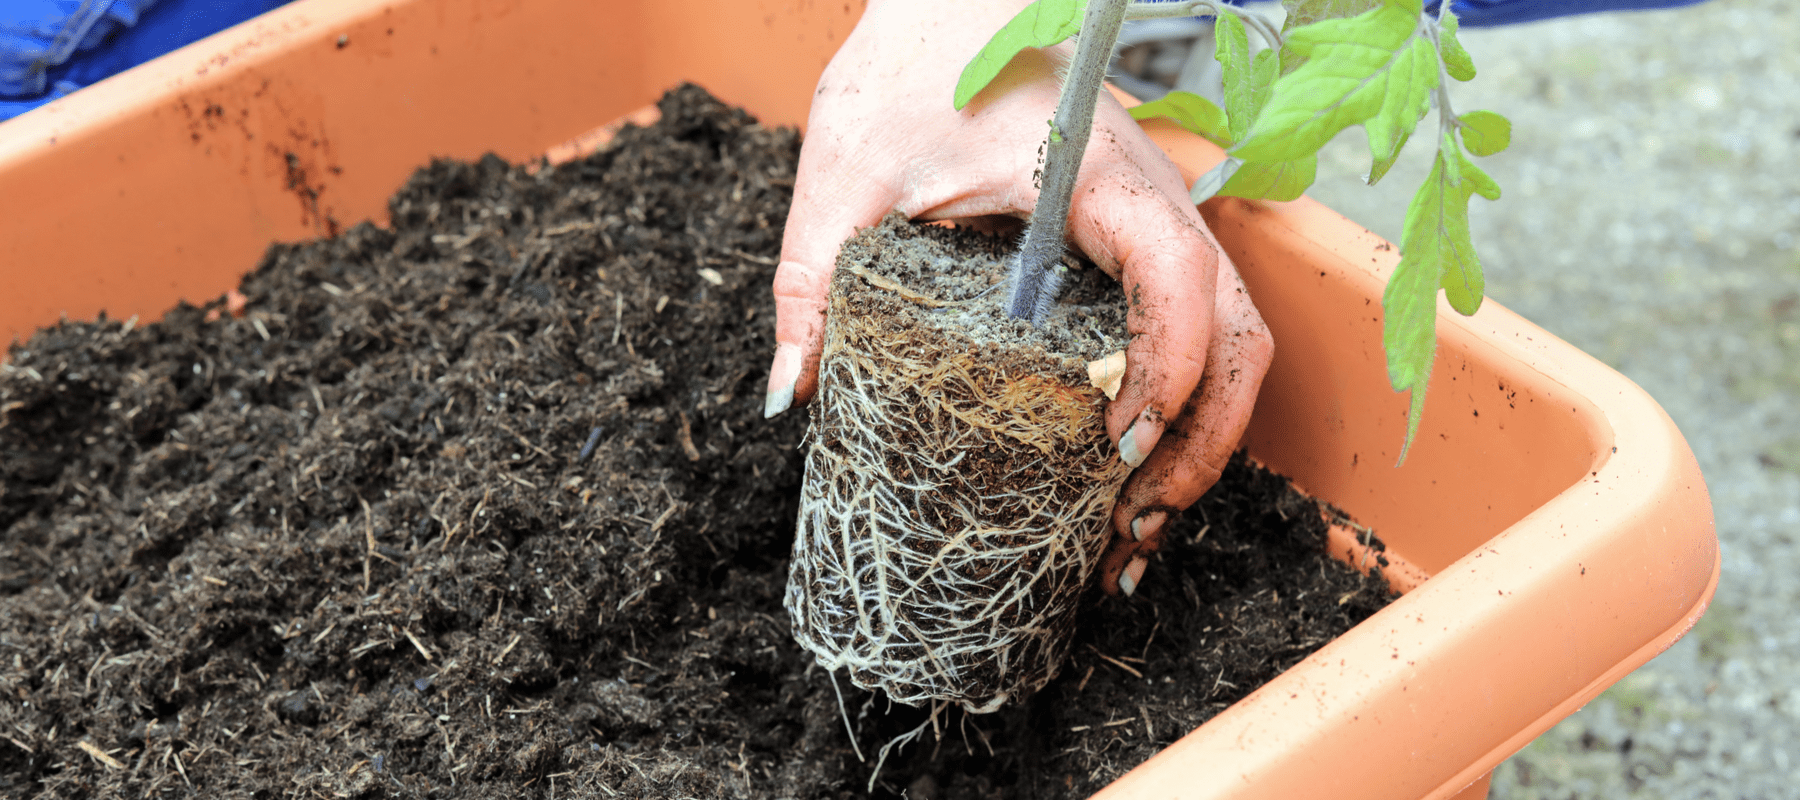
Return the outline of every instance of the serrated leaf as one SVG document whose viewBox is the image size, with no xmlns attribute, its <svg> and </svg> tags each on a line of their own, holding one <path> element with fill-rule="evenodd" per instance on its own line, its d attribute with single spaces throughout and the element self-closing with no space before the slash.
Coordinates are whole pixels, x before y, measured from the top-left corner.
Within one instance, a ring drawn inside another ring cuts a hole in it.
<svg viewBox="0 0 1800 800">
<path fill-rule="evenodd" d="M 1423 37 L 1414 37 L 1398 54 L 1386 78 L 1387 86 L 1379 112 L 1363 123 L 1374 163 L 1391 165 L 1412 131 L 1429 110 L 1431 93 L 1440 81 L 1435 48 Z M 1371 185 L 1387 171 L 1383 165 L 1379 170 L 1371 169 Z"/>
<path fill-rule="evenodd" d="M 1383 342 L 1391 386 L 1398 392 L 1411 392 L 1407 429 L 1399 459 L 1403 463 L 1419 428 L 1435 350 L 1435 300 L 1439 282 L 1437 266 L 1427 259 L 1424 252 L 1406 247 L 1384 290 L 1382 303 L 1384 313 Z M 1442 159 L 1441 154 L 1431 176 L 1416 194 L 1409 207 L 1405 231 L 1406 239 L 1411 240 L 1433 187 L 1441 187 Z"/>
<path fill-rule="evenodd" d="M 1270 98 L 1243 141 L 1232 153 L 1248 161 L 1289 161 L 1315 152 L 1345 127 L 1362 123 L 1382 111 L 1394 66 L 1417 29 L 1417 15 L 1398 5 L 1385 5 L 1353 18 L 1328 20 L 1297 29 L 1288 37 L 1287 46 L 1306 62 L 1277 82 Z"/>
<path fill-rule="evenodd" d="M 1282 0 L 1286 12 L 1281 33 L 1284 40 L 1288 38 L 1289 31 L 1322 21 L 1355 17 L 1368 11 L 1386 5 L 1398 5 L 1406 9 L 1415 16 L 1422 12 L 1422 3 L 1418 0 Z M 1304 58 L 1287 47 L 1282 47 L 1280 57 L 1280 72 L 1285 75 L 1297 67 Z"/>
<path fill-rule="evenodd" d="M 1500 192 L 1498 185 L 1463 155 L 1449 135 L 1444 135 L 1431 172 L 1409 204 L 1402 241 L 1403 255 L 1383 294 L 1385 318 L 1383 336 L 1391 383 L 1396 390 L 1413 392 L 1403 460 L 1418 427 L 1435 348 L 1435 301 L 1437 289 L 1443 288 L 1452 307 L 1466 315 L 1477 312 L 1484 292 L 1481 266 L 1469 233 L 1467 201 L 1474 195 L 1497 200 Z"/>
<path fill-rule="evenodd" d="M 1480 263 L 1469 232 L 1468 200 L 1477 193 L 1491 200 L 1499 197 L 1499 186 L 1463 155 L 1447 134 L 1440 142 L 1440 149 L 1432 171 L 1409 207 L 1402 246 L 1407 257 L 1416 257 L 1438 266 L 1439 282 L 1453 308 L 1466 315 L 1476 313 L 1483 297 L 1484 283 Z"/>
<path fill-rule="evenodd" d="M 1442 146 L 1449 150 L 1459 171 L 1458 182 L 1465 191 L 1492 201 L 1500 199 L 1502 193 L 1499 184 L 1453 146 L 1453 142 L 1449 136 L 1444 136 Z"/>
<path fill-rule="evenodd" d="M 1383 341 L 1391 384 L 1395 391 L 1412 393 L 1406 433 L 1399 461 L 1403 463 L 1421 421 L 1436 346 L 1435 321 L 1437 283 L 1433 265 L 1409 254 L 1403 258 L 1389 279 L 1382 300 L 1384 315 Z"/>
<path fill-rule="evenodd" d="M 1511 125 L 1507 118 L 1495 112 L 1482 110 L 1467 113 L 1458 118 L 1458 125 L 1464 144 L 1472 155 L 1479 156 L 1488 156 L 1505 150 L 1510 142 Z"/>
<path fill-rule="evenodd" d="M 1187 130 L 1206 138 L 1224 148 L 1229 148 L 1235 141 L 1231 135 L 1225 112 L 1205 97 L 1186 92 L 1175 91 L 1155 100 L 1130 108 L 1129 112 L 1134 119 L 1141 120 L 1164 116 Z"/>
<path fill-rule="evenodd" d="M 1004 69 L 1017 54 L 1027 48 L 1049 47 L 1064 41 L 1079 31 L 1085 10 L 1085 0 L 1037 0 L 1024 8 L 999 30 L 965 67 L 955 87 L 954 108 L 961 110 Z"/>
<path fill-rule="evenodd" d="M 1241 160 L 1228 156 L 1218 164 L 1197 178 L 1190 191 L 1190 199 L 1196 204 L 1204 202 L 1217 194 L 1243 164 Z"/>
<path fill-rule="evenodd" d="M 1465 82 L 1475 78 L 1476 70 L 1472 58 L 1457 39 L 1458 23 L 1455 13 L 1445 8 L 1439 31 L 1440 55 L 1447 73 L 1456 80 Z"/>
<path fill-rule="evenodd" d="M 1287 201 L 1298 199 L 1315 180 L 1317 168 L 1317 157 L 1315 153 L 1292 161 L 1274 162 L 1245 162 L 1236 170 L 1218 191 L 1219 195 L 1256 199 Z"/>
<path fill-rule="evenodd" d="M 1254 82 L 1247 30 L 1242 20 L 1235 13 L 1221 13 L 1216 15 L 1214 24 L 1215 58 L 1220 65 L 1224 101 L 1228 109 L 1244 120 L 1233 120 L 1229 135 L 1234 143 L 1243 135 L 1255 113 L 1245 108 Z"/>
<path fill-rule="evenodd" d="M 1409 139 L 1411 131 L 1404 131 L 1393 152 L 1386 159 L 1377 159 L 1372 162 L 1371 169 L 1365 179 L 1367 185 L 1373 186 L 1386 174 L 1397 161 L 1406 143 Z"/>
<path fill-rule="evenodd" d="M 1228 78 L 1225 84 L 1225 97 L 1234 142 L 1242 141 L 1267 103 L 1279 75 L 1279 68 L 1275 51 L 1270 48 L 1259 52 L 1251 61 L 1246 79 L 1235 83 Z"/>
<path fill-rule="evenodd" d="M 1281 0 L 1286 14 L 1283 26 L 1283 33 L 1305 25 L 1324 20 L 1352 17 L 1384 4 L 1385 0 Z"/>
</svg>

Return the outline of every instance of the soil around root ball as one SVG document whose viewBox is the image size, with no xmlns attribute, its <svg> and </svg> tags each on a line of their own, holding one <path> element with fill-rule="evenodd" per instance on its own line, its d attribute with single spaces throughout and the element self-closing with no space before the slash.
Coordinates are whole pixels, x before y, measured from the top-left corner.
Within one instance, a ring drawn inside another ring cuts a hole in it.
<svg viewBox="0 0 1800 800">
<path fill-rule="evenodd" d="M 241 285 L 249 305 L 237 318 L 217 302 L 171 310 L 162 322 L 68 322 L 39 333 L 0 367 L 0 795 L 11 797 L 506 797 L 862 797 L 873 765 L 856 760 L 830 680 L 793 641 L 780 603 L 795 520 L 802 414 L 760 418 L 773 323 L 771 286 L 799 143 L 686 86 L 663 100 L 661 121 L 580 162 L 554 167 L 440 161 L 423 169 L 391 200 L 392 229 L 361 225 L 331 241 L 275 246 Z M 1241 463 L 1192 511 L 1177 521 L 1136 598 L 1088 601 L 1065 672 L 1027 705 L 991 716 L 943 719 L 943 739 L 926 737 L 888 759 L 876 795 L 921 797 L 1083 797 L 1381 607 L 1386 589 L 1325 557 L 1317 507 Z M 923 715 L 846 688 L 844 699 L 864 752 L 919 723 Z"/>
</svg>

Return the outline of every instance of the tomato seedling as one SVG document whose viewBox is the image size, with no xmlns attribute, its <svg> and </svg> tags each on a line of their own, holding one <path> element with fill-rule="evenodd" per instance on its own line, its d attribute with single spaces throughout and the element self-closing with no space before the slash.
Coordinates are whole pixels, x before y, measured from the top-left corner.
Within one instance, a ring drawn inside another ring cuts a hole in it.
<svg viewBox="0 0 1800 800">
<path fill-rule="evenodd" d="M 1040 323 L 1060 285 L 1060 264 L 1071 197 L 1107 65 L 1123 20 L 1210 14 L 1215 18 L 1215 58 L 1222 64 L 1224 108 L 1198 95 L 1178 92 L 1130 110 L 1134 118 L 1167 117 L 1227 150 L 1226 159 L 1197 180 L 1190 193 L 1195 203 L 1216 195 L 1275 200 L 1295 200 L 1315 181 L 1318 150 L 1348 126 L 1363 125 L 1373 161 L 1366 180 L 1372 186 L 1386 174 L 1421 121 L 1435 105 L 1438 118 L 1435 164 L 1408 207 L 1401 244 L 1402 258 L 1384 291 L 1384 343 L 1391 386 L 1411 393 L 1403 460 L 1420 424 L 1435 346 L 1436 293 L 1442 288 L 1453 308 L 1467 316 L 1476 312 L 1485 293 L 1481 268 L 1468 228 L 1468 200 L 1475 195 L 1496 201 L 1501 189 L 1468 158 L 1503 151 L 1510 138 L 1510 122 L 1491 110 L 1455 114 L 1447 86 L 1475 77 L 1473 61 L 1457 40 L 1457 21 L 1447 2 L 1428 12 L 1420 0 L 1283 0 L 1287 15 L 1280 28 L 1254 13 L 1214 0 L 1037 0 L 1009 21 L 967 65 L 955 89 L 954 105 L 961 110 L 1026 47 L 1048 47 L 1080 34 L 1046 143 L 1041 192 L 1011 269 L 1010 315 Z M 1265 46 L 1253 56 L 1248 30 L 1255 29 Z"/>
</svg>

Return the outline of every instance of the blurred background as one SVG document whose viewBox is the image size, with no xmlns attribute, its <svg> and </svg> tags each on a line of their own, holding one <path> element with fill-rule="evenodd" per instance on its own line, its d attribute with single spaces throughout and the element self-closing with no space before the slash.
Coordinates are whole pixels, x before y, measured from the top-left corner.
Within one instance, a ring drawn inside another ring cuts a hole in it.
<svg viewBox="0 0 1800 800">
<path fill-rule="evenodd" d="M 1511 149 L 1478 162 L 1504 189 L 1500 202 L 1472 201 L 1472 232 L 1486 270 L 1489 296 L 1626 374 L 1659 401 L 1684 432 L 1698 457 L 1715 507 L 1724 571 L 1711 610 L 1688 636 L 1497 769 L 1491 796 L 1496 800 L 1551 798 L 1800 798 L 1800 550 L 1800 273 L 1800 11 L 1777 0 L 1713 0 L 1680 9 L 1575 16 L 1461 33 L 1480 75 L 1451 89 L 1456 110 L 1498 110 L 1514 123 Z M 1407 202 L 1429 169 L 1430 149 L 1415 144 L 1377 188 L 1363 185 L 1369 159 L 1362 129 L 1352 127 L 1322 152 L 1318 181 L 1309 194 L 1392 241 L 1399 241 Z M 1179 42 L 1139 30 L 1146 43 L 1120 63 L 1144 74 L 1203 85 L 1210 70 L 1211 41 L 1202 38 L 1203 59 L 1187 60 Z M 1279 4 L 1256 3 L 1252 9 L 1279 15 Z"/>
<path fill-rule="evenodd" d="M 1512 119 L 1512 149 L 1479 161 L 1504 191 L 1499 202 L 1471 201 L 1471 228 L 1487 274 L 1488 296 L 1616 368 L 1650 392 L 1688 436 L 1712 494 L 1725 566 L 1711 610 L 1688 636 L 1509 760 L 1494 773 L 1493 800 L 1549 798 L 1800 798 L 1800 549 L 1800 262 L 1800 10 L 1778 0 L 1714 0 L 1678 9 L 1591 14 L 1461 32 L 1481 74 L 1452 90 L 1457 112 L 1486 108 Z M 1308 194 L 1392 241 L 1399 241 L 1409 198 L 1429 169 L 1431 150 L 1415 144 L 1378 187 L 1362 186 L 1369 156 L 1362 128 L 1350 128 L 1319 155 L 1319 180 Z M 1148 79 L 1126 87 L 1151 96 L 1172 82 L 1217 98 L 1217 71 L 1204 33 L 1191 60 L 1185 40 L 1207 25 L 1129 31 L 1140 42 L 1121 57 L 1120 69 Z M 1280 15 L 1279 4 L 1252 4 L 1257 13 Z"/>
<path fill-rule="evenodd" d="M 1493 798 L 1800 798 L 1800 549 L 1800 266 L 1800 11 L 1776 0 L 1715 0 L 1672 11 L 1602 14 L 1466 32 L 1462 38 L 1481 71 L 1474 82 L 1454 89 L 1457 108 L 1499 110 L 1515 124 L 1511 149 L 1482 162 L 1506 193 L 1499 202 L 1474 201 L 1471 223 L 1493 298 L 1623 372 L 1658 400 L 1686 435 L 1699 460 L 1714 504 L 1724 569 L 1712 608 L 1691 634 L 1507 762 L 1495 775 Z M 1418 157 L 1371 189 L 1355 180 L 1367 170 L 1366 148 L 1358 131 L 1331 144 L 1314 196 L 1390 239 L 1399 239 L 1406 197 L 1429 167 Z"/>
</svg>

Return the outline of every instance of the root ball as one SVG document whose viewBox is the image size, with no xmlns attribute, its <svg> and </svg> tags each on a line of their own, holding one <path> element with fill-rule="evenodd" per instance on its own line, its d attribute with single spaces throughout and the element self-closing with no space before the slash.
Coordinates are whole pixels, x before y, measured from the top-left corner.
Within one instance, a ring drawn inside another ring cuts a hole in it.
<svg viewBox="0 0 1800 800">
<path fill-rule="evenodd" d="M 1115 494 L 1128 473 L 1104 431 L 1104 395 L 1088 383 L 1086 363 L 1122 346 L 1124 301 L 1108 278 L 1078 269 L 1074 288 L 1042 332 L 999 312 L 1005 291 L 988 289 L 1004 277 L 999 244 L 972 234 L 912 226 L 892 218 L 846 243 L 834 274 L 818 394 L 812 406 L 797 534 L 786 599 L 797 639 L 828 669 L 846 668 L 856 686 L 881 689 L 900 702 L 952 701 L 980 714 L 1029 695 L 1054 677 L 1067 652 L 1076 606 L 1106 545 Z"/>
</svg>

